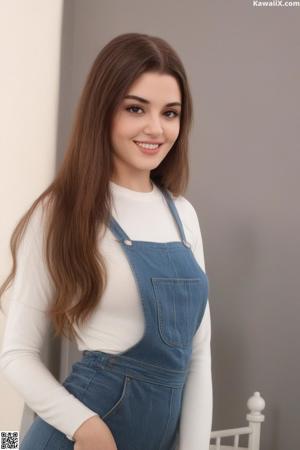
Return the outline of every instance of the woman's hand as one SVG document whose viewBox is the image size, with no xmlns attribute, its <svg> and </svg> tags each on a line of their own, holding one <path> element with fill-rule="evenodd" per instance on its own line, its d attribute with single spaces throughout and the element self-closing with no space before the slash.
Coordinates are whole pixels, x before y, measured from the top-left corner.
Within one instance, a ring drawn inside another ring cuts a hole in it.
<svg viewBox="0 0 300 450">
<path fill-rule="evenodd" d="M 116 443 L 111 432 L 109 428 L 101 418 L 97 415 L 98 416 L 93 416 L 84 422 L 76 431 L 73 436 L 75 440 L 74 450 L 117 450 Z"/>
</svg>

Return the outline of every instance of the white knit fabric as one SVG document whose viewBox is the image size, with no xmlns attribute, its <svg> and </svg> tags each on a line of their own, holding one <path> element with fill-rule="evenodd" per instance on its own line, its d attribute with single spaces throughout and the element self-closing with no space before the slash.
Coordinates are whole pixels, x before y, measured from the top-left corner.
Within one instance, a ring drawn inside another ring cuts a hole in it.
<svg viewBox="0 0 300 450">
<path fill-rule="evenodd" d="M 10 290 L 9 307 L 0 358 L 1 372 L 20 394 L 24 400 L 39 416 L 65 434 L 71 437 L 82 422 L 97 414 L 87 407 L 65 389 L 54 377 L 41 361 L 40 356 L 41 348 L 50 324 L 45 312 L 51 299 L 52 286 L 42 251 L 42 233 L 43 225 L 40 210 L 37 209 L 30 222 L 20 246 L 18 257 L 18 267 L 15 280 Z M 123 352 L 141 339 L 144 331 L 144 315 L 135 280 L 127 259 L 114 235 L 107 229 L 103 236 L 99 236 L 99 248 L 105 258 L 108 276 L 108 283 L 105 291 L 93 316 L 81 327 L 75 329 L 78 333 L 77 345 L 79 350 L 98 350 L 110 353 Z M 179 438 L 177 450 L 208 450 L 212 421 L 212 390 L 210 345 L 211 329 L 209 303 L 207 303 L 205 314 L 193 341 L 193 349 L 187 381 L 184 389 Z M 175 221 L 160 190 L 154 184 L 152 192 L 138 192 L 110 182 L 110 186 L 113 196 L 113 215 L 129 237 L 133 240 L 160 242 L 180 241 L 180 237 Z M 205 271 L 202 237 L 196 212 L 190 202 L 182 196 L 173 198 L 184 228 L 187 240 L 200 267 Z"/>
</svg>

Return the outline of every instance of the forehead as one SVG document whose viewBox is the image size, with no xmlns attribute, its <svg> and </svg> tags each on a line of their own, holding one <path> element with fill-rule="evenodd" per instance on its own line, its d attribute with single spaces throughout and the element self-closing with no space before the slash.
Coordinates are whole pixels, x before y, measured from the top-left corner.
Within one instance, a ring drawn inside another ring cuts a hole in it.
<svg viewBox="0 0 300 450">
<path fill-rule="evenodd" d="M 178 82 L 177 82 L 176 78 L 171 75 L 167 74 L 161 74 L 153 72 L 146 72 L 139 77 L 135 80 L 127 91 L 126 95 L 135 95 L 144 98 L 148 100 L 152 103 L 160 103 L 181 102 L 181 94 Z"/>
</svg>

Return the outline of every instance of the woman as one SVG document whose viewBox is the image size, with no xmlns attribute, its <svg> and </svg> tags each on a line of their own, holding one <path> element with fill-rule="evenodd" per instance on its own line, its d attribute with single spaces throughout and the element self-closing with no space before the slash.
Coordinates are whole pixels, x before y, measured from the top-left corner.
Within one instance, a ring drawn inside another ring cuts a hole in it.
<svg viewBox="0 0 300 450">
<path fill-rule="evenodd" d="M 53 182 L 36 200 L 17 226 L 12 236 L 13 270 L 1 288 L 0 295 L 14 282 L 1 355 L 2 372 L 38 415 L 23 439 L 20 450 L 116 450 L 207 450 L 209 446 L 212 410 L 212 393 L 210 351 L 210 317 L 208 299 L 208 280 L 205 273 L 202 240 L 196 212 L 190 202 L 182 196 L 188 181 L 188 138 L 192 117 L 192 101 L 184 68 L 177 54 L 163 39 L 139 33 L 128 33 L 113 38 L 99 53 L 86 80 L 65 158 Z M 63 335 L 76 341 L 79 350 L 83 352 L 82 359 L 74 364 L 71 372 L 61 385 L 40 360 L 40 349 L 50 323 L 54 325 L 55 336 Z M 15 263 L 18 246 L 18 269 Z"/>
</svg>

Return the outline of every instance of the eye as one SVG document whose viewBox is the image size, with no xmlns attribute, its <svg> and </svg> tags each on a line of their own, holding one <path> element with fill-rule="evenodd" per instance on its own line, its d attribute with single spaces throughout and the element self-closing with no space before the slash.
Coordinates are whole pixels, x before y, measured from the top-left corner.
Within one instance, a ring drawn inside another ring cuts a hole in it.
<svg viewBox="0 0 300 450">
<path fill-rule="evenodd" d="M 171 117 L 169 116 L 167 117 L 171 118 L 174 118 L 178 116 L 180 116 L 178 115 L 180 114 L 175 111 L 167 111 L 166 114 L 168 113 L 172 113 L 175 115 Z"/>
<path fill-rule="evenodd" d="M 132 105 L 134 106 L 130 106 L 125 109 L 128 111 L 135 109 L 143 109 L 138 106 Z"/>
<path fill-rule="evenodd" d="M 136 110 L 143 110 L 142 108 L 136 105 L 133 105 L 126 108 L 126 110 L 130 112 L 132 111 L 137 114 L 141 114 L 136 111 Z M 169 113 L 173 114 L 173 116 L 167 115 L 167 117 L 171 119 L 172 118 L 176 118 L 174 117 L 180 116 L 180 113 L 179 113 L 175 111 L 169 110 L 171 111 L 167 111 L 163 114 L 169 114 Z M 133 111 L 134 109 L 135 111 Z"/>
</svg>

